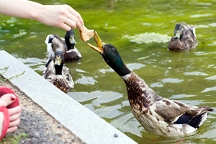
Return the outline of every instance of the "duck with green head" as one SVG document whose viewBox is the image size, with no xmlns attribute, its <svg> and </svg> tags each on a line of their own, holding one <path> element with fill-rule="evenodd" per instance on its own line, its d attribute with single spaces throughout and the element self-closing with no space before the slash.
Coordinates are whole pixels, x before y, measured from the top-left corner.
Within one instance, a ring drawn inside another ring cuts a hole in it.
<svg viewBox="0 0 216 144">
<path fill-rule="evenodd" d="M 181 51 L 193 48 L 195 48 L 198 44 L 196 37 L 195 30 L 195 26 L 185 25 L 187 24 L 183 23 L 181 24 L 176 24 L 174 31 L 174 35 L 171 39 L 168 45 L 168 49 L 172 51 Z"/>
<path fill-rule="evenodd" d="M 43 77 L 58 88 L 64 92 L 68 92 L 69 90 L 74 88 L 74 83 L 72 78 L 68 70 L 68 67 L 67 69 L 65 65 L 64 67 L 64 56 L 62 51 L 56 51 L 53 58 L 52 55 L 47 62 L 44 70 L 42 76 Z"/>
<path fill-rule="evenodd" d="M 136 118 L 146 130 L 152 133 L 159 135 L 172 136 L 170 137 L 179 136 L 183 136 L 192 133 L 201 126 L 206 119 L 208 111 L 213 111 L 212 107 L 202 106 L 196 106 L 188 105 L 179 101 L 174 100 L 170 100 L 162 97 L 158 95 L 150 88 L 148 86 L 143 79 L 142 79 L 133 72 L 129 70 L 122 60 L 117 50 L 113 45 L 104 43 L 100 38 L 96 32 L 94 37 L 98 47 L 92 45 L 88 43 L 86 44 L 101 54 L 106 63 L 122 78 L 126 85 L 128 94 L 128 97 L 132 112 Z"/>
<path fill-rule="evenodd" d="M 47 53 L 54 55 L 55 52 L 58 51 L 62 51 L 64 55 L 65 62 L 71 62 L 80 61 L 80 60 L 82 57 L 80 53 L 76 47 L 75 48 L 75 44 L 76 44 L 74 31 L 71 28 L 71 30 L 66 32 L 65 37 L 65 39 L 58 36 L 58 34 L 49 34 L 46 38 L 45 42 L 47 45 Z M 58 47 L 58 43 L 60 43 L 64 45 L 63 47 Z M 56 40 L 54 41 L 51 39 L 55 38 Z"/>
</svg>

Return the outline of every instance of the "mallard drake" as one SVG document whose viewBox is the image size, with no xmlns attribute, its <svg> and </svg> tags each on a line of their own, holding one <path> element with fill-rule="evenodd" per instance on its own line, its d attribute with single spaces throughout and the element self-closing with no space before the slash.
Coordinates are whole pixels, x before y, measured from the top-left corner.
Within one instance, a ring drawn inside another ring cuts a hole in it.
<svg viewBox="0 0 216 144">
<path fill-rule="evenodd" d="M 142 79 L 133 72 L 129 70 L 122 60 L 117 50 L 113 45 L 104 43 L 100 38 L 96 32 L 94 37 L 98 47 L 92 45 L 88 43 L 86 44 L 101 54 L 106 63 L 122 78 L 126 85 L 127 89 L 128 97 L 130 105 L 132 112 L 136 118 L 146 130 L 152 133 L 159 135 L 163 135 L 172 137 L 177 136 L 181 136 L 192 133 L 201 126 L 206 119 L 208 111 L 213 111 L 212 107 L 202 106 L 196 106 L 188 105 L 179 101 L 167 99 L 162 97 L 158 95 L 150 88 L 148 86 L 143 79 Z"/>
<path fill-rule="evenodd" d="M 80 53 L 76 47 L 75 46 L 76 43 L 75 38 L 74 32 L 71 28 L 71 30 L 66 32 L 65 37 L 65 39 L 58 36 L 58 34 L 49 34 L 46 38 L 45 42 L 47 45 L 47 53 L 49 53 L 53 55 L 57 50 L 63 51 L 65 62 L 72 62 L 79 61 L 81 58 L 82 57 Z M 58 43 L 61 43 L 65 46 L 63 47 L 58 47 Z M 51 39 L 56 38 L 56 40 L 54 41 Z M 60 48 L 62 49 L 59 49 Z"/>
<path fill-rule="evenodd" d="M 171 39 L 168 45 L 168 49 L 172 51 L 181 51 L 193 48 L 195 48 L 198 44 L 196 37 L 195 30 L 195 26 L 186 25 L 185 23 L 182 23 L 182 25 L 180 24 L 176 24 L 174 31 L 174 35 Z"/>
<path fill-rule="evenodd" d="M 64 67 L 64 59 L 63 52 L 61 51 L 56 51 L 53 59 L 52 55 L 51 58 L 50 56 L 46 64 L 45 70 L 43 72 L 42 77 L 43 77 L 51 83 L 55 85 L 56 87 L 65 92 L 67 92 L 71 89 L 74 88 L 74 83 L 72 78 L 70 74 L 69 75 L 68 67 L 67 69 L 65 65 Z"/>
</svg>

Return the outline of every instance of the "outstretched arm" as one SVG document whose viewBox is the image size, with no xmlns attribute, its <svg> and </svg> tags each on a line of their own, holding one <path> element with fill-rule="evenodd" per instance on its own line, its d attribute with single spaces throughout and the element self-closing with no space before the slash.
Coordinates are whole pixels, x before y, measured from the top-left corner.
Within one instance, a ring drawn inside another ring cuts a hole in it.
<svg viewBox="0 0 216 144">
<path fill-rule="evenodd" d="M 81 15 L 75 10 L 71 7 L 67 5 L 44 5 L 34 2 L 26 0 L 0 0 L 0 14 L 1 14 L 22 18 L 31 19 L 36 20 L 47 25 L 52 26 L 59 27 L 64 29 L 67 31 L 71 29 L 75 29 L 77 26 L 80 30 L 84 24 Z"/>
</svg>

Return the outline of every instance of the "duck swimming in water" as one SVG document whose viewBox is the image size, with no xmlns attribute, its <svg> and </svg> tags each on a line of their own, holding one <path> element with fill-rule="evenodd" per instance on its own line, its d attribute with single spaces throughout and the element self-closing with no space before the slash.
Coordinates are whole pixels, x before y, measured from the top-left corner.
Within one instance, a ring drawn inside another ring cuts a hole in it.
<svg viewBox="0 0 216 144">
<path fill-rule="evenodd" d="M 172 51 L 181 51 L 193 48 L 195 48 L 198 44 L 196 37 L 195 30 L 195 26 L 185 25 L 187 24 L 183 23 L 181 24 L 176 24 L 174 31 L 174 35 L 171 39 L 168 45 L 168 49 Z"/>
<path fill-rule="evenodd" d="M 53 51 L 48 51 L 52 53 L 48 53 L 48 60 L 47 62 L 44 70 L 42 76 L 43 77 L 51 83 L 55 85 L 56 87 L 65 92 L 68 92 L 69 90 L 74 88 L 74 83 L 72 78 L 69 72 L 67 67 L 65 66 L 64 65 L 64 55 L 62 51 L 56 51 L 53 55 Z M 57 43 L 59 44 L 55 46 L 61 47 L 65 46 L 61 43 Z M 56 38 L 54 38 L 51 40 L 55 42 Z M 56 48 L 59 50 L 62 48 Z"/>
<path fill-rule="evenodd" d="M 76 43 L 75 38 L 74 32 L 71 28 L 71 30 L 66 32 L 65 37 L 65 39 L 60 37 L 56 34 L 51 34 L 47 36 L 45 42 L 47 45 L 47 53 L 54 55 L 55 52 L 58 51 L 62 51 L 64 55 L 64 58 L 65 62 L 71 62 L 80 61 L 80 60 L 82 57 L 80 53 L 76 47 L 75 46 Z M 65 46 L 63 47 L 58 47 L 58 43 L 61 43 Z M 53 38 L 57 39 L 54 41 L 52 41 Z"/>
<path fill-rule="evenodd" d="M 104 43 L 100 38 L 96 32 L 94 37 L 98 47 L 92 45 L 88 43 L 86 44 L 101 54 L 106 63 L 122 78 L 126 85 L 127 90 L 128 94 L 128 98 L 132 112 L 136 118 L 145 129 L 150 132 L 158 135 L 171 136 L 169 137 L 179 136 L 183 136 L 187 134 L 191 134 L 201 126 L 206 119 L 208 111 L 213 111 L 212 107 L 202 106 L 196 106 L 188 105 L 179 101 L 167 99 L 162 97 L 158 95 L 150 88 L 148 86 L 143 79 L 142 79 L 133 72 L 129 70 L 122 60 L 117 50 L 113 45 Z"/>
</svg>

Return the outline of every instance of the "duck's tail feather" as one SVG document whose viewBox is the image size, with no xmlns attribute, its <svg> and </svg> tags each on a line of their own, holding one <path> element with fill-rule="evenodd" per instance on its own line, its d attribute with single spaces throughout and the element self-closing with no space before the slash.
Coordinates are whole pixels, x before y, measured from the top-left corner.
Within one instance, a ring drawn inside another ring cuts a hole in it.
<svg viewBox="0 0 216 144">
<path fill-rule="evenodd" d="M 203 109 L 204 110 L 200 111 L 198 115 L 194 116 L 193 116 L 188 113 L 186 113 L 180 116 L 174 123 L 177 124 L 187 124 L 196 129 L 200 127 L 206 119 L 207 117 L 207 112 L 209 111 L 213 111 L 213 109 L 209 107 L 199 107 Z"/>
<path fill-rule="evenodd" d="M 184 124 L 190 122 L 190 121 L 192 118 L 192 116 L 187 113 L 186 113 L 182 115 L 177 119 L 178 120 L 173 123 L 177 124 Z"/>
</svg>

